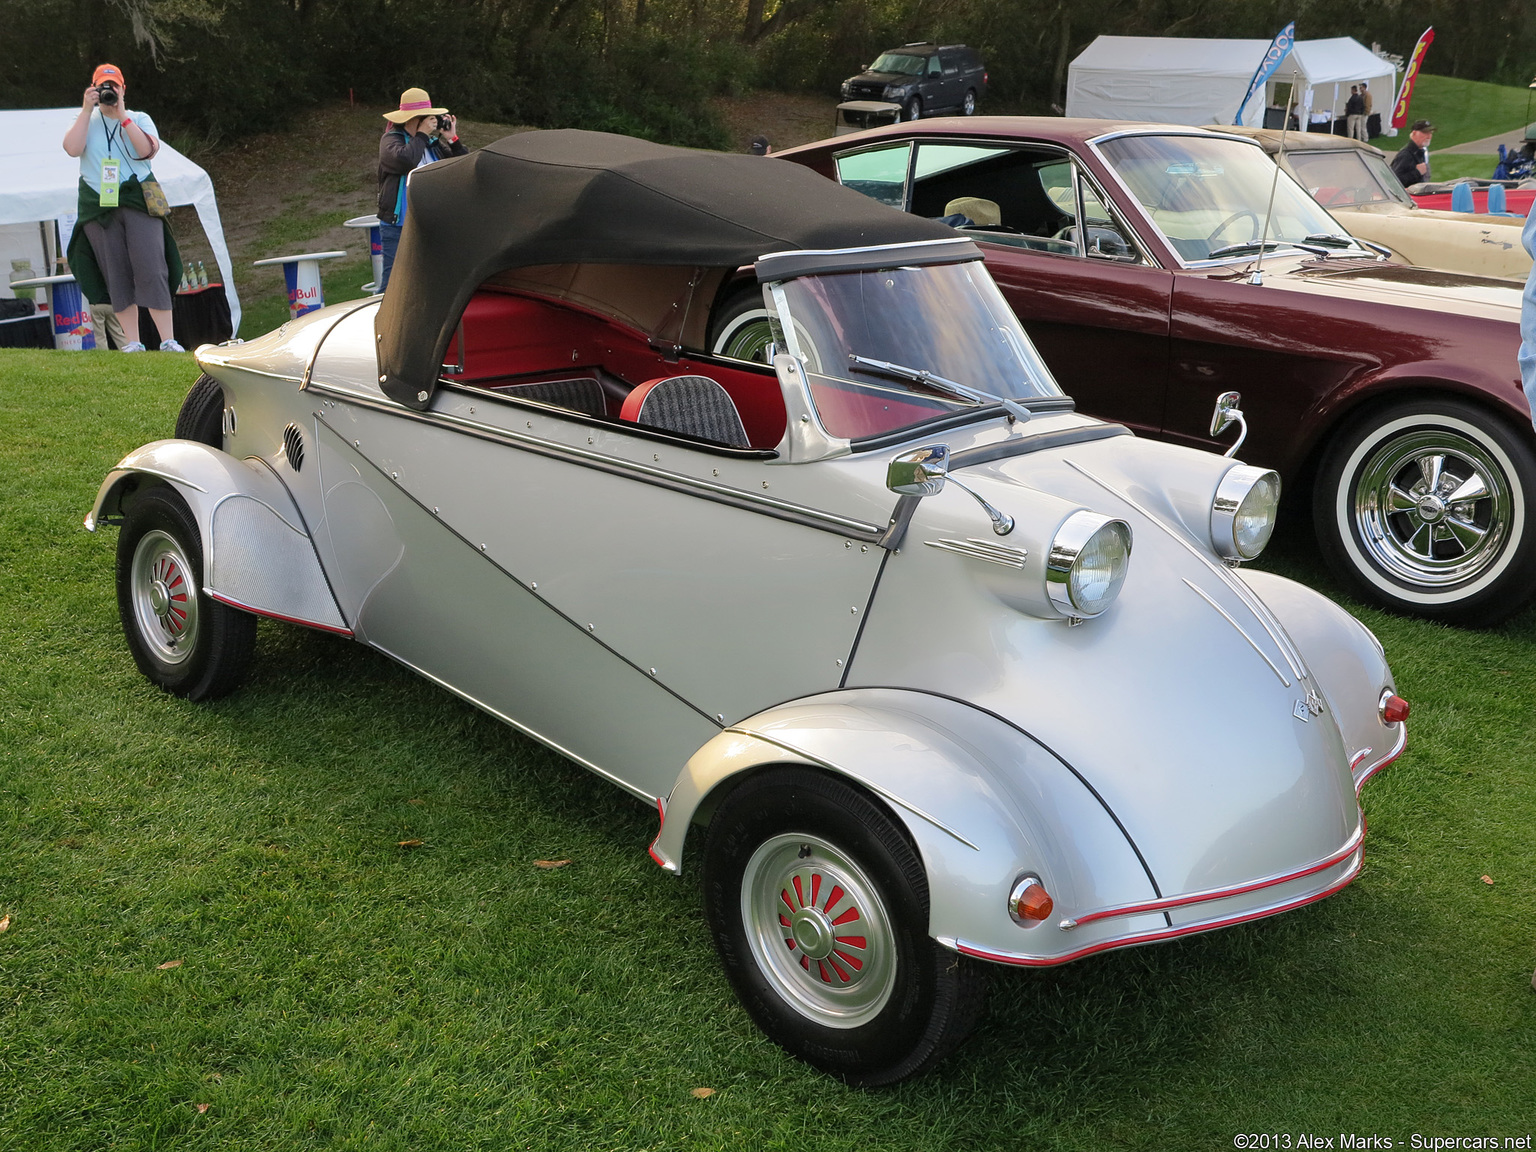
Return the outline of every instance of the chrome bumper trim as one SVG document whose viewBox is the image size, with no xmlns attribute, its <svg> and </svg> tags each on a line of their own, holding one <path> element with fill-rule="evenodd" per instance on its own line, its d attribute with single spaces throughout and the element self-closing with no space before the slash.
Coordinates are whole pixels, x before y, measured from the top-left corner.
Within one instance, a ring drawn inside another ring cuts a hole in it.
<svg viewBox="0 0 1536 1152">
<path fill-rule="evenodd" d="M 1364 859 L 1357 848 L 1357 854 L 1340 880 L 1321 891 L 1245 912 L 1191 924 L 1170 927 L 1108 939 L 1059 956 L 1040 956 L 993 950 L 962 940 L 942 940 L 938 942 L 963 954 L 998 963 L 1029 967 L 1047 967 L 1069 962 L 1098 952 L 1173 939 L 1235 925 L 1279 914 L 1322 900 L 1346 887 L 1358 875 Z"/>
<path fill-rule="evenodd" d="M 1355 789 L 1358 796 L 1365 783 L 1381 770 L 1400 757 L 1406 746 L 1406 720 L 1398 723 L 1399 730 L 1397 741 L 1391 750 L 1382 758 L 1355 776 Z"/>
<path fill-rule="evenodd" d="M 1274 874 L 1245 883 L 1152 900 L 1113 906 L 1086 913 L 1075 918 L 1063 919 L 1058 926 L 1064 931 L 1098 920 L 1162 911 L 1233 897 L 1306 877 L 1336 865 L 1359 850 L 1363 842 L 1366 828 L 1362 811 L 1358 829 L 1340 849 L 1302 868 Z"/>
</svg>

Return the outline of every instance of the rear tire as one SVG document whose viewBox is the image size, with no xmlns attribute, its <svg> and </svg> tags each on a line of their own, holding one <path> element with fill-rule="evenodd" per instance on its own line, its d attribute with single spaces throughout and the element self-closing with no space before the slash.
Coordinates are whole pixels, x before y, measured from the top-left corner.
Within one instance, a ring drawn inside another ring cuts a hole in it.
<svg viewBox="0 0 1536 1152">
<path fill-rule="evenodd" d="M 764 304 L 761 291 L 755 287 L 741 292 L 726 302 L 715 322 L 709 343 L 710 350 L 714 355 L 758 363 L 767 363 L 766 349 L 773 339 L 769 314 Z"/>
<path fill-rule="evenodd" d="M 769 1038 L 801 1060 L 859 1087 L 891 1084 L 920 1073 L 944 1058 L 972 1032 L 984 1008 L 987 974 L 980 964 L 943 947 L 928 937 L 929 892 L 921 860 L 895 820 L 863 792 L 834 777 L 804 768 L 783 768 L 749 779 L 728 796 L 710 823 L 704 858 L 706 912 L 722 964 L 743 1006 Z"/>
<path fill-rule="evenodd" d="M 975 114 L 977 103 L 977 97 L 974 89 L 968 89 L 963 99 L 961 111 L 964 116 L 971 116 Z"/>
<path fill-rule="evenodd" d="M 223 449 L 223 425 L 224 395 L 220 383 L 206 374 L 201 374 L 183 401 L 175 426 L 175 438 L 196 441 L 219 449 Z"/>
<path fill-rule="evenodd" d="M 212 700 L 228 694 L 238 686 L 253 660 L 257 618 L 212 599 L 203 591 L 203 561 L 199 528 L 184 500 L 169 486 L 157 485 L 137 494 L 128 507 L 117 545 L 116 576 L 119 613 L 130 652 L 143 675 L 166 691 L 193 701 Z"/>
<path fill-rule="evenodd" d="M 1536 531 L 1529 494 L 1536 491 L 1536 455 L 1524 434 L 1478 406 L 1447 397 L 1405 401 L 1365 414 L 1338 433 L 1324 459 L 1314 487 L 1314 520 L 1321 550 L 1333 569 L 1366 597 L 1391 610 L 1455 624 L 1480 627 L 1496 624 L 1525 606 L 1536 589 Z"/>
</svg>

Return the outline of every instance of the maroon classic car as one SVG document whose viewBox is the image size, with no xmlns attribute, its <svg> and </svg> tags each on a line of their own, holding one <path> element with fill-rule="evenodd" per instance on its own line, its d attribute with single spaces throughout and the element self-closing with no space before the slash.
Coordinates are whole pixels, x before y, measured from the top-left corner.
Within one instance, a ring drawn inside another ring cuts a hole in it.
<svg viewBox="0 0 1536 1152">
<path fill-rule="evenodd" d="M 1457 623 L 1489 625 L 1519 609 L 1536 589 L 1536 530 L 1529 499 L 1536 491 L 1536 438 L 1517 369 L 1519 289 L 1509 282 L 1396 265 L 1355 241 L 1252 141 L 1197 128 L 1054 118 L 973 117 L 893 125 L 780 153 L 894 207 L 952 223 L 983 246 L 988 267 L 1059 381 L 1083 410 L 1161 439 L 1221 450 L 1232 440 L 1214 435 L 1213 408 L 1222 394 L 1240 389 L 1250 431 L 1243 458 L 1280 470 L 1295 495 L 1309 492 L 1318 540 L 1329 563 L 1366 596 L 1390 608 Z M 747 356 L 767 314 L 750 294 L 735 303 L 716 332 L 716 350 Z"/>
</svg>

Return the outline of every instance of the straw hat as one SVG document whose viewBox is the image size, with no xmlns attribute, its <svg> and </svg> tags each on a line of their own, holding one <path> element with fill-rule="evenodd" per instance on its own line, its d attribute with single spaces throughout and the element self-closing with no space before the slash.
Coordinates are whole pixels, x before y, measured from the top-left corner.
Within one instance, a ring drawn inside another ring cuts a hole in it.
<svg viewBox="0 0 1536 1152">
<path fill-rule="evenodd" d="M 441 107 L 434 107 L 425 89 L 412 87 L 406 90 L 401 95 L 399 107 L 396 111 L 383 113 L 385 119 L 397 124 L 401 124 L 419 116 L 447 114 L 448 109 Z"/>
</svg>

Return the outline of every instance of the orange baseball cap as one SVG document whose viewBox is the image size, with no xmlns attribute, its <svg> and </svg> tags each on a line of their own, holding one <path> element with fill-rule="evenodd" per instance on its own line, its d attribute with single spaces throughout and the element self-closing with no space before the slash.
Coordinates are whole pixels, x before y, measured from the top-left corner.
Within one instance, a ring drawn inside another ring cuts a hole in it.
<svg viewBox="0 0 1536 1152">
<path fill-rule="evenodd" d="M 102 64 L 96 68 L 92 78 L 92 86 L 98 85 L 107 80 L 114 81 L 120 88 L 126 86 L 121 70 L 112 64 Z"/>
</svg>

